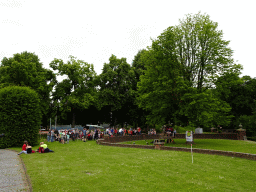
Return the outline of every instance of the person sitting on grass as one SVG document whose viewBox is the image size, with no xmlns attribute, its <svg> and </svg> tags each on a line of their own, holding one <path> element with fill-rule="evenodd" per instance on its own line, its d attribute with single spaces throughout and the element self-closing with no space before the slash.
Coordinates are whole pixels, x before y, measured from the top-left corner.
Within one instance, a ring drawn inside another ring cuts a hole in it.
<svg viewBox="0 0 256 192">
<path fill-rule="evenodd" d="M 24 141 L 24 143 L 22 147 L 22 151 L 19 153 L 17 154 L 19 155 L 23 153 L 27 154 L 27 149 L 26 151 L 28 142 L 26 141 Z"/>
<path fill-rule="evenodd" d="M 32 145 L 31 147 L 30 143 L 28 143 L 26 148 L 27 152 L 27 154 L 35 153 L 34 149 L 33 151 L 32 149 Z"/>
<path fill-rule="evenodd" d="M 43 143 L 45 142 L 40 142 L 40 146 L 38 150 L 36 151 L 40 153 L 55 152 L 51 150 L 46 146 L 48 145 Z"/>
</svg>

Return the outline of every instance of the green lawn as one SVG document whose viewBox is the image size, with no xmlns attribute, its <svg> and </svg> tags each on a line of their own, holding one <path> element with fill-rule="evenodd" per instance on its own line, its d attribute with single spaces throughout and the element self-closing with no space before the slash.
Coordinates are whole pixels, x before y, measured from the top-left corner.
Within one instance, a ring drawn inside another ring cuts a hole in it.
<svg viewBox="0 0 256 192">
<path fill-rule="evenodd" d="M 251 141 L 235 140 L 214 139 L 213 139 L 196 139 L 194 140 L 195 144 L 193 144 L 193 148 L 211 149 L 216 150 L 231 151 L 236 152 L 240 152 L 247 153 L 256 154 L 256 142 Z M 175 143 L 176 144 L 165 144 L 165 146 L 176 147 L 185 147 L 189 148 L 191 147 L 190 145 L 186 145 L 186 140 L 184 139 L 174 139 Z M 146 143 L 147 141 L 149 145 L 153 145 L 151 142 L 154 140 L 141 140 L 139 141 L 134 141 L 122 142 L 125 144 L 131 144 L 134 142 L 139 145 L 146 145 Z"/>
<path fill-rule="evenodd" d="M 124 148 L 114 147 L 98 145 L 93 141 L 86 142 L 76 141 L 68 144 L 60 144 L 59 142 L 49 143 L 48 147 L 56 152 L 53 153 L 35 154 L 28 155 L 24 154 L 20 155 L 26 166 L 28 174 L 32 182 L 33 191 L 129 191 L 133 192 L 138 191 L 216 191 L 255 191 L 256 187 L 256 161 L 223 156 L 209 155 L 194 153 L 194 163 L 191 162 L 191 154 L 186 152 L 154 150 L 148 149 Z M 20 148 L 11 148 L 20 151 Z"/>
</svg>

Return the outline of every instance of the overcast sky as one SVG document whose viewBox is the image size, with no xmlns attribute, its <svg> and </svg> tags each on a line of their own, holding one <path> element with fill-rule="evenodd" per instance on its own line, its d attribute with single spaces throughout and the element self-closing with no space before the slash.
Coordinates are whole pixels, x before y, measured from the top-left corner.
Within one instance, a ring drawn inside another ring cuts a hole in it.
<svg viewBox="0 0 256 192">
<path fill-rule="evenodd" d="M 108 63 L 109 57 L 113 54 L 119 58 L 123 57 L 127 58 L 127 62 L 130 64 L 139 50 L 144 49 L 152 43 L 151 38 L 155 39 L 167 28 L 170 26 L 178 25 L 180 19 L 184 18 L 186 14 L 190 13 L 195 14 L 200 11 L 209 15 L 211 20 L 219 24 L 218 29 L 223 31 L 224 35 L 222 39 L 231 41 L 230 46 L 234 51 L 234 60 L 243 65 L 244 69 L 241 76 L 248 75 L 255 78 L 255 47 L 256 43 L 255 32 L 255 20 L 256 16 L 255 5 L 256 0 L 214 0 L 210 1 L 202 0 L 191 0 L 167 1 L 159 0 L 155 1 L 143 0 L 119 0 L 115 1 L 109 0 L 72 1 L 58 0 L 46 0 L 42 1 L 34 0 L 0 0 L 0 61 L 5 57 L 11 57 L 16 53 L 20 53 L 24 51 L 33 52 L 39 57 L 45 68 L 49 68 L 49 63 L 55 58 L 62 59 L 66 62 L 69 55 L 75 56 L 79 59 L 94 65 L 95 73 L 100 74 L 104 63 Z"/>
</svg>

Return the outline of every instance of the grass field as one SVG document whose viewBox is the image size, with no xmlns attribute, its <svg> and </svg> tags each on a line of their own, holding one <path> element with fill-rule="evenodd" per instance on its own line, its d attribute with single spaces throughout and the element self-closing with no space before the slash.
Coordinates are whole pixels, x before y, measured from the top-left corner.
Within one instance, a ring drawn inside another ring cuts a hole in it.
<svg viewBox="0 0 256 192">
<path fill-rule="evenodd" d="M 214 139 L 195 139 L 194 141 L 193 148 L 209 149 L 216 150 L 239 152 L 247 153 L 256 154 L 256 142 L 251 141 L 235 140 Z M 190 148 L 191 146 L 186 144 L 186 139 L 174 139 L 175 143 L 176 144 L 165 144 L 165 146 L 176 147 L 183 147 Z M 131 144 L 134 142 L 139 145 L 146 145 L 148 141 L 149 146 L 154 144 L 150 142 L 154 141 L 152 140 L 137 140 L 139 141 L 134 141 L 122 142 L 125 144 Z"/>
<path fill-rule="evenodd" d="M 26 166 L 28 174 L 32 182 L 33 191 L 129 191 L 133 192 L 138 191 L 223 191 L 256 191 L 256 161 L 222 156 L 198 154 L 194 153 L 194 163 L 191 162 L 191 154 L 186 152 L 154 150 L 148 149 L 125 148 L 113 147 L 98 145 L 94 141 L 84 142 L 71 140 L 69 144 L 61 144 L 58 142 L 48 143 L 48 147 L 56 152 L 53 153 L 35 154 L 28 155 L 24 154 L 20 155 Z M 20 148 L 11 148 L 20 151 Z"/>
</svg>

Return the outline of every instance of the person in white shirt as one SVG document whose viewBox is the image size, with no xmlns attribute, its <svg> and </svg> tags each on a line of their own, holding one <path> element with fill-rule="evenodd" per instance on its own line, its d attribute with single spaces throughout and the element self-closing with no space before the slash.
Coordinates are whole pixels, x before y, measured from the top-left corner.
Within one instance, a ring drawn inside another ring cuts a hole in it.
<svg viewBox="0 0 256 192">
<path fill-rule="evenodd" d="M 119 131 L 119 135 L 122 135 L 122 128 L 120 128 Z"/>
<path fill-rule="evenodd" d="M 66 136 L 64 129 L 62 132 L 61 139 L 62 144 L 64 144 L 65 140 L 65 136 Z"/>
</svg>

